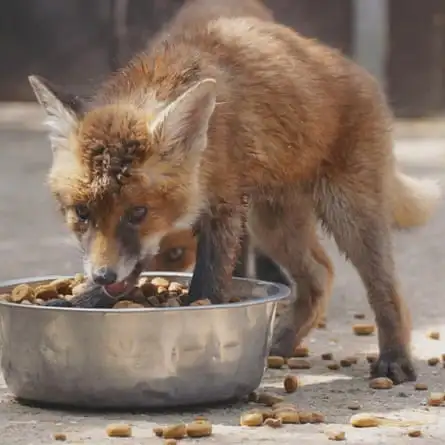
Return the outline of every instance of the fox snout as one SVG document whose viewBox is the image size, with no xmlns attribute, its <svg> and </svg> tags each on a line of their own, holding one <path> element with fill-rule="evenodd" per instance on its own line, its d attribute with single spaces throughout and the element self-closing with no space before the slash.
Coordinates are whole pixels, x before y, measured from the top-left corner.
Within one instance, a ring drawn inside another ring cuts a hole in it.
<svg viewBox="0 0 445 445">
<path fill-rule="evenodd" d="M 116 271 L 112 268 L 107 266 L 102 266 L 92 271 L 92 279 L 94 283 L 101 285 L 109 285 L 115 283 L 117 280 L 117 275 Z"/>
</svg>

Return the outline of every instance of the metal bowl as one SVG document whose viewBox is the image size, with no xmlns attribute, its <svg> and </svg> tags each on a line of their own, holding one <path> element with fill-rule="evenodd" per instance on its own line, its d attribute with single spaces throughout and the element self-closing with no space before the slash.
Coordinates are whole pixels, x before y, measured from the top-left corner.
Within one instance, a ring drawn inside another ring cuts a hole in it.
<svg viewBox="0 0 445 445">
<path fill-rule="evenodd" d="M 243 397 L 258 387 L 263 376 L 271 341 L 277 302 L 289 296 L 290 289 L 283 285 L 247 279 L 233 278 L 233 294 L 241 298 L 241 302 L 211 306 L 129 309 L 89 309 L 34 306 L 0 302 L 1 367 L 7 386 L 17 398 L 27 401 L 86 408 L 130 409 L 157 408 L 220 402 Z M 31 278 L 0 283 L 0 293 L 5 293 L 16 285 L 24 283 L 34 284 L 47 282 L 60 276 Z M 188 283 L 192 275 L 187 273 L 144 273 L 143 276 L 159 276 L 182 283 Z"/>
</svg>

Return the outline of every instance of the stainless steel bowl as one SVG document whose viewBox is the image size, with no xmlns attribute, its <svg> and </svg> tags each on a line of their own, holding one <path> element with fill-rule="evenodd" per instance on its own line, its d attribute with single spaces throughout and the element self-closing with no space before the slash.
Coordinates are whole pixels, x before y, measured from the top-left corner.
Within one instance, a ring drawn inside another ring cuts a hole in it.
<svg viewBox="0 0 445 445">
<path fill-rule="evenodd" d="M 1 366 L 7 386 L 17 398 L 28 401 L 86 408 L 115 408 L 119 409 L 156 408 L 217 402 L 243 397 L 258 387 L 263 375 L 270 346 L 277 302 L 289 296 L 290 290 L 286 286 L 253 280 L 233 278 L 233 294 L 241 298 L 242 302 L 220 305 L 179 308 L 109 309 L 87 309 L 31 306 L 0 302 Z M 59 277 L 39 277 L 0 283 L 0 292 L 4 293 L 20 283 L 43 283 Z M 145 276 L 159 276 L 187 284 L 192 274 L 164 273 L 144 273 Z"/>
</svg>

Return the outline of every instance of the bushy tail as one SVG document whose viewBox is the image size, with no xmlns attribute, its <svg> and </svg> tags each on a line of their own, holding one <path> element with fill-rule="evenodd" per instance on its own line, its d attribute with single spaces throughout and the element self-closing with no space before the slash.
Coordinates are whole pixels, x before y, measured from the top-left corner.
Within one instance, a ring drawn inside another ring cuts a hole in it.
<svg viewBox="0 0 445 445">
<path fill-rule="evenodd" d="M 392 208 L 394 224 L 398 229 L 406 229 L 421 226 L 427 223 L 432 217 L 441 201 L 442 195 L 442 189 L 438 182 L 430 179 L 419 179 L 408 176 L 396 170 L 394 178 L 394 182 L 392 190 Z"/>
</svg>

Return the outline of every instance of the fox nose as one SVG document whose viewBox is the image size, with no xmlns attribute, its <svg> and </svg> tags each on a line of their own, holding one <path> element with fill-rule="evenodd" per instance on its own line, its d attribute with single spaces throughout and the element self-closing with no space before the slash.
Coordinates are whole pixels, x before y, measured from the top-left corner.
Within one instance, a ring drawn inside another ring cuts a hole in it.
<svg viewBox="0 0 445 445">
<path fill-rule="evenodd" d="M 97 269 L 93 272 L 92 276 L 93 280 L 96 284 L 103 285 L 109 285 L 115 283 L 117 279 L 117 275 L 115 271 L 112 269 L 108 267 L 104 266 Z"/>
</svg>

